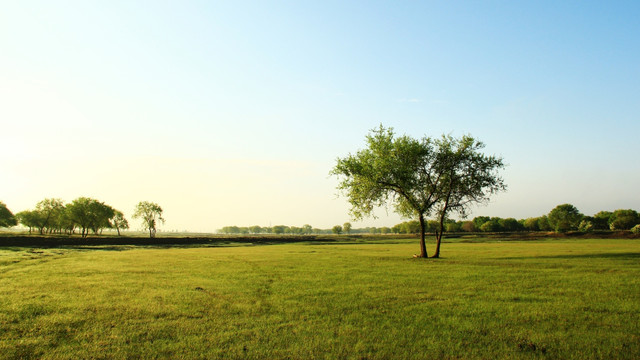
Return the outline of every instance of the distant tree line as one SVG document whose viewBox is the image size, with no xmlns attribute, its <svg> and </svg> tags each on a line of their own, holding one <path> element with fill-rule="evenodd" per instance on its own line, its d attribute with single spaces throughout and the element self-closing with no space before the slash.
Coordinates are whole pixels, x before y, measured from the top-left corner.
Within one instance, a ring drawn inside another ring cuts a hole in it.
<svg viewBox="0 0 640 360">
<path fill-rule="evenodd" d="M 0 202 L 0 227 L 11 227 L 20 224 L 28 228 L 30 232 L 38 232 L 42 234 L 78 234 L 86 238 L 90 233 L 101 234 L 104 229 L 115 229 L 120 236 L 121 230 L 128 229 L 130 225 L 122 212 L 100 201 L 85 197 L 80 197 L 68 204 L 59 199 L 45 199 L 36 204 L 35 209 L 23 211 L 14 215 L 3 202 Z M 523 219 L 478 216 L 468 221 L 448 219 L 444 220 L 444 231 L 449 232 L 486 232 L 553 231 L 557 232 L 578 231 L 585 232 L 607 230 L 630 230 L 635 233 L 640 233 L 640 213 L 631 209 L 620 209 L 613 211 L 601 211 L 591 216 L 584 215 L 574 206 L 570 204 L 557 205 L 547 215 Z M 353 228 L 349 222 L 326 229 L 315 228 L 308 224 L 299 227 L 295 226 L 278 225 L 264 227 L 257 225 L 246 227 L 226 226 L 217 231 L 222 234 L 273 234 L 277 235 L 342 234 L 418 234 L 422 231 L 418 220 L 401 222 L 391 227 L 375 227 Z M 140 218 L 145 229 L 149 231 L 150 237 L 155 237 L 157 222 L 164 222 L 162 208 L 154 203 L 143 201 L 138 204 L 134 213 L 134 218 Z M 433 233 L 440 231 L 440 220 L 425 220 L 426 232 Z"/>
<path fill-rule="evenodd" d="M 550 231 L 559 232 L 576 231 L 587 232 L 599 230 L 630 230 L 636 233 L 640 233 L 640 216 L 637 211 L 629 209 L 621 209 L 613 211 L 601 211 L 592 216 L 583 215 L 572 204 L 563 204 L 556 207 L 547 214 L 537 217 L 522 219 L 481 216 L 475 217 L 471 220 L 458 220 L 448 219 L 444 220 L 444 231 L 449 232 L 485 232 L 489 233 L 502 232 L 525 232 Z M 225 234 L 295 234 L 299 235 L 318 234 L 420 234 L 421 228 L 418 220 L 401 222 L 391 227 L 375 227 L 353 228 L 349 222 L 342 225 L 336 225 L 329 229 L 312 228 L 310 224 L 300 227 L 280 225 L 269 227 L 254 226 L 248 227 L 226 226 L 217 232 Z M 440 220 L 425 220 L 425 226 L 427 233 L 435 233 L 440 231 Z"/>
<path fill-rule="evenodd" d="M 601 211 L 592 216 L 583 215 L 576 207 L 570 204 L 563 204 L 557 206 L 546 215 L 523 219 L 478 216 L 468 221 L 445 220 L 445 231 L 450 232 L 488 232 L 549 231 L 560 232 L 575 231 L 588 232 L 598 230 L 631 230 L 636 233 L 640 232 L 640 216 L 637 211 L 630 209 L 620 209 L 613 211 Z M 418 221 L 408 221 L 396 225 L 390 229 L 391 233 L 407 234 L 420 233 L 420 227 Z M 428 220 L 427 225 L 428 232 L 438 231 L 438 221 Z"/>
<path fill-rule="evenodd" d="M 347 222 L 342 225 L 336 225 L 329 229 L 325 229 L 315 228 L 308 224 L 300 226 L 302 227 L 281 225 L 269 226 L 264 227 L 257 225 L 247 227 L 233 226 L 226 226 L 218 230 L 217 232 L 223 234 L 242 234 L 246 235 L 251 234 L 273 234 L 280 235 L 284 234 L 297 235 L 324 234 L 340 234 L 344 233 L 348 234 L 353 233 L 371 233 L 371 230 L 376 228 L 352 229 L 351 223 Z"/>
<path fill-rule="evenodd" d="M 117 210 L 101 201 L 86 197 L 80 197 L 66 205 L 61 199 L 47 198 L 37 203 L 35 209 L 22 211 L 14 215 L 7 209 L 5 203 L 0 203 L 2 209 L 4 222 L 11 226 L 21 224 L 29 229 L 30 233 L 36 231 L 42 234 L 74 234 L 78 232 L 84 238 L 91 233 L 100 234 L 105 228 L 116 229 L 120 236 L 120 230 L 129 228 L 128 222 L 121 211 Z"/>
<path fill-rule="evenodd" d="M 86 197 L 79 197 L 67 205 L 61 199 L 48 198 L 38 202 L 33 210 L 22 211 L 14 215 L 3 202 L 0 202 L 0 227 L 11 227 L 20 224 L 28 228 L 30 233 L 36 231 L 42 234 L 65 234 L 72 235 L 78 233 L 83 237 L 87 237 L 90 233 L 101 234 L 104 229 L 115 229 L 120 237 L 122 230 L 129 228 L 129 223 L 122 212 L 98 200 Z M 151 202 L 144 201 L 137 204 L 133 217 L 140 218 L 145 228 L 149 231 L 150 237 L 155 237 L 157 221 L 165 222 L 162 217 L 163 209 L 158 205 Z"/>
<path fill-rule="evenodd" d="M 218 233 L 225 234 L 290 234 L 299 235 L 318 234 L 323 233 L 323 230 L 315 228 L 308 224 L 306 224 L 299 227 L 282 225 L 268 226 L 264 227 L 257 225 L 247 227 L 231 226 L 226 226 L 218 230 Z"/>
</svg>

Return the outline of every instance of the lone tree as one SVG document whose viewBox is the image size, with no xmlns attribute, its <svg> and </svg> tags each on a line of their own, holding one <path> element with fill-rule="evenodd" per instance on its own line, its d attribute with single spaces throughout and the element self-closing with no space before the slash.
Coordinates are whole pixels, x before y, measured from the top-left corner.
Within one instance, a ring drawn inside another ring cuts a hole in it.
<svg viewBox="0 0 640 360">
<path fill-rule="evenodd" d="M 140 218 L 142 221 L 145 228 L 149 230 L 150 238 L 154 238 L 157 232 L 156 225 L 158 220 L 164 223 L 165 220 L 162 217 L 163 210 L 158 204 L 146 201 L 142 201 L 137 205 L 134 213 L 132 218 Z"/>
<path fill-rule="evenodd" d="M 392 205 L 397 213 L 406 218 L 417 218 L 420 226 L 420 257 L 427 258 L 425 238 L 427 224 L 425 218 L 437 209 L 441 221 L 439 236 L 441 237 L 445 217 L 447 213 L 454 210 L 464 214 L 464 210 L 469 203 L 485 200 L 491 193 L 505 189 L 502 179 L 497 176 L 496 170 L 504 166 L 501 159 L 493 157 L 484 170 L 477 162 L 487 158 L 477 151 L 484 145 L 469 136 L 458 139 L 443 136 L 441 140 L 435 140 L 425 136 L 421 139 L 415 139 L 405 135 L 396 138 L 392 129 L 381 126 L 366 135 L 367 148 L 339 159 L 331 173 L 340 179 L 338 187 L 348 198 L 351 205 L 351 214 L 356 220 L 368 216 L 373 216 L 373 210 L 377 207 Z M 487 178 L 475 179 L 479 174 L 483 174 Z M 439 246 L 435 256 L 439 256 Z"/>
</svg>

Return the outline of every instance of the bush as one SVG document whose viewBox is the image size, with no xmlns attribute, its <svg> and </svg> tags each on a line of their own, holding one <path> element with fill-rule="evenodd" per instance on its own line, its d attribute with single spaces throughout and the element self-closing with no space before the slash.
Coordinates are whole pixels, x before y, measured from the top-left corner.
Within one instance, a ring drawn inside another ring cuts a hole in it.
<svg viewBox="0 0 640 360">
<path fill-rule="evenodd" d="M 628 230 L 630 229 L 640 222 L 640 217 L 638 213 L 634 210 L 630 209 L 624 210 L 623 208 L 618 210 L 614 211 L 609 220 L 609 223 L 611 230 Z"/>
<path fill-rule="evenodd" d="M 498 232 L 503 231 L 503 229 L 497 219 L 492 219 L 492 220 L 485 222 L 479 229 L 483 232 Z"/>
<path fill-rule="evenodd" d="M 548 221 L 554 231 L 559 232 L 564 232 L 577 229 L 579 224 L 583 217 L 576 207 L 570 204 L 563 204 L 555 207 L 548 215 Z"/>
<path fill-rule="evenodd" d="M 635 225 L 633 228 L 632 227 L 630 231 L 634 234 L 640 234 L 640 224 Z"/>
<path fill-rule="evenodd" d="M 473 222 L 471 221 L 466 221 L 462 223 L 462 230 L 466 232 L 473 232 L 477 231 Z"/>
<path fill-rule="evenodd" d="M 592 221 L 586 220 L 582 220 L 579 225 L 578 228 L 579 231 L 584 232 L 592 232 L 594 229 L 594 225 Z"/>
</svg>

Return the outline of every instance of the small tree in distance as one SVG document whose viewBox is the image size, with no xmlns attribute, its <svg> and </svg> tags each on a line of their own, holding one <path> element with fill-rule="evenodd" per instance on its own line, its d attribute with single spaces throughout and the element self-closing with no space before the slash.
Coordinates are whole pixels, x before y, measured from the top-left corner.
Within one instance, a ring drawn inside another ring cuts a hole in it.
<svg viewBox="0 0 640 360">
<path fill-rule="evenodd" d="M 35 225 L 39 230 L 40 234 L 45 234 L 45 229 L 49 229 L 50 233 L 65 209 L 64 202 L 60 199 L 49 198 L 43 200 L 36 204 L 33 220 L 35 220 Z"/>
<path fill-rule="evenodd" d="M 156 234 L 157 230 L 156 226 L 159 219 L 164 224 L 165 220 L 162 216 L 163 210 L 158 204 L 146 201 L 142 201 L 137 205 L 134 213 L 132 218 L 140 218 L 142 221 L 145 228 L 149 230 L 150 238 L 154 238 Z"/>
<path fill-rule="evenodd" d="M 352 227 L 351 223 L 349 222 L 345 222 L 342 227 L 342 229 L 346 234 L 350 234 Z"/>
<path fill-rule="evenodd" d="M 341 234 L 343 230 L 342 226 L 338 225 L 335 225 L 334 227 L 333 225 L 332 232 L 337 235 Z"/>
<path fill-rule="evenodd" d="M 552 229 L 556 232 L 564 232 L 572 230 L 577 230 L 583 216 L 576 207 L 570 204 L 561 204 L 552 209 L 548 216 L 548 221 Z"/>
<path fill-rule="evenodd" d="M 116 209 L 112 222 L 111 226 L 117 230 L 118 236 L 121 236 L 120 230 L 123 229 L 129 229 L 129 225 L 127 219 L 125 218 L 123 213 L 117 210 Z"/>
</svg>

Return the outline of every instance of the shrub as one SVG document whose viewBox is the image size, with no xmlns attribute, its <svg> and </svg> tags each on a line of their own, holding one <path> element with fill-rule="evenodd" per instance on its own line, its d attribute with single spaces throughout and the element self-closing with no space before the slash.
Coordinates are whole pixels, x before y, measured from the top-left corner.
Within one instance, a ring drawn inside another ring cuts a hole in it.
<svg viewBox="0 0 640 360">
<path fill-rule="evenodd" d="M 564 232 L 577 229 L 579 224 L 583 217 L 576 207 L 570 204 L 562 204 L 552 209 L 548 216 L 548 221 L 554 231 L 559 232 Z"/>
<path fill-rule="evenodd" d="M 640 224 L 635 225 L 633 228 L 632 227 L 630 231 L 634 234 L 640 234 Z"/>
<path fill-rule="evenodd" d="M 594 225 L 592 221 L 586 220 L 582 220 L 579 225 L 578 228 L 579 231 L 584 232 L 592 232 L 594 229 Z"/>
<path fill-rule="evenodd" d="M 611 230 L 628 230 L 640 222 L 640 217 L 638 213 L 634 210 L 628 209 L 626 210 L 622 209 L 614 211 L 609 220 L 609 223 Z"/>
<path fill-rule="evenodd" d="M 492 219 L 492 220 L 485 222 L 479 229 L 483 232 L 498 232 L 503 231 L 503 229 L 500 224 L 498 219 Z"/>
</svg>

